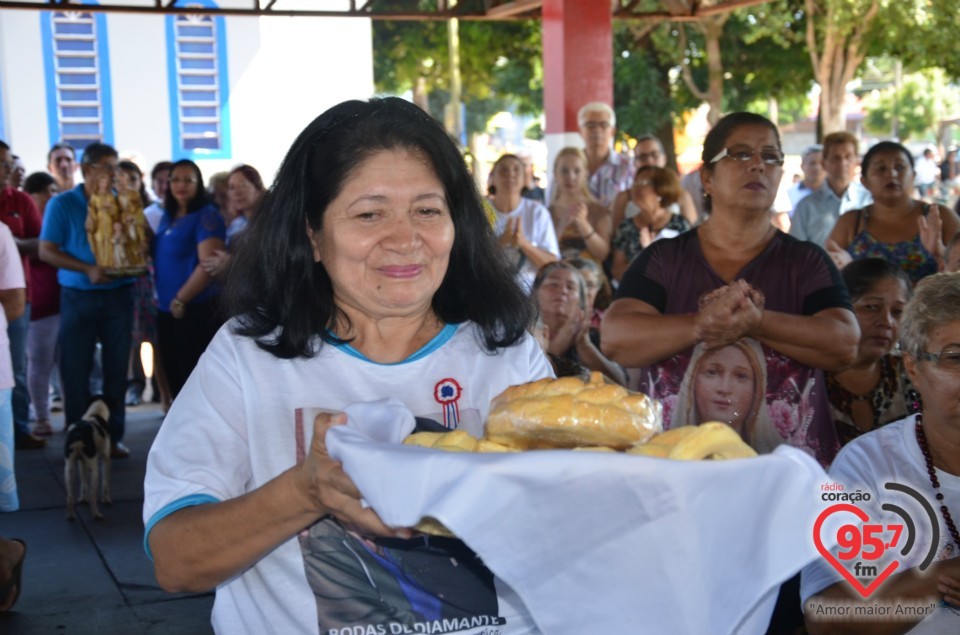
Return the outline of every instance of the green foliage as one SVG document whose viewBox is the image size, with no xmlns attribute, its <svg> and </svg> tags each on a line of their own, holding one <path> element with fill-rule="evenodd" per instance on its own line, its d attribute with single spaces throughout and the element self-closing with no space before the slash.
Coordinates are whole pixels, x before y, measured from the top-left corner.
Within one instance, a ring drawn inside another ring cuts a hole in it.
<svg viewBox="0 0 960 635">
<path fill-rule="evenodd" d="M 724 85 L 724 107 L 726 111 L 751 110 L 751 104 L 763 103 L 763 108 L 756 111 L 763 114 L 767 110 L 766 99 L 775 97 L 787 113 L 796 112 L 799 102 L 804 102 L 813 82 L 813 74 L 805 44 L 806 22 L 801 9 L 803 3 L 796 0 L 777 0 L 771 3 L 735 10 L 725 25 L 721 47 L 724 68 L 726 75 Z"/>
<path fill-rule="evenodd" d="M 540 121 L 536 120 L 527 127 L 524 132 L 525 138 L 538 141 L 542 141 L 544 138 L 544 131 Z"/>
<path fill-rule="evenodd" d="M 899 89 L 893 85 L 872 90 L 863 101 L 867 110 L 866 125 L 869 132 L 879 135 L 892 135 L 894 117 L 897 121 L 897 134 L 902 139 L 919 138 L 935 140 L 939 123 L 942 118 L 960 111 L 960 99 L 955 88 L 951 88 L 947 83 L 944 71 L 940 69 L 929 69 L 906 75 Z"/>
<path fill-rule="evenodd" d="M 614 102 L 618 130 L 636 136 L 646 133 L 652 133 L 676 118 L 676 106 L 672 97 L 668 76 L 670 64 L 662 59 L 656 50 L 650 37 L 645 34 L 638 37 L 635 29 L 637 23 L 617 20 L 613 24 L 614 82 Z"/>
<path fill-rule="evenodd" d="M 887 0 L 878 15 L 876 23 L 871 32 L 871 45 L 869 51 L 870 55 L 884 55 L 900 59 L 908 70 L 914 71 L 932 67 L 940 67 L 954 80 L 960 79 L 960 58 L 957 47 L 957 21 L 960 14 L 960 0 Z"/>
<path fill-rule="evenodd" d="M 767 99 L 772 96 L 780 101 L 782 121 L 791 121 L 806 115 L 808 108 L 806 95 L 813 83 L 813 76 L 804 42 L 806 24 L 801 0 L 775 0 L 767 4 L 734 11 L 726 22 L 720 44 L 724 74 L 724 110 L 752 110 L 763 113 L 767 110 Z M 708 80 L 706 44 L 702 31 L 692 24 L 664 23 L 637 37 L 636 32 L 643 31 L 641 22 L 619 20 L 614 22 L 614 62 L 615 104 L 620 127 L 635 134 L 658 129 L 667 119 L 679 124 L 680 114 L 703 103 L 681 78 L 680 65 L 686 63 L 699 90 L 706 91 Z M 686 37 L 686 47 L 681 48 L 682 36 Z"/>
<path fill-rule="evenodd" d="M 467 110 L 466 126 L 469 132 L 483 131 L 490 115 L 509 106 L 521 114 L 538 114 L 542 109 L 542 86 L 543 80 L 541 30 L 539 21 L 488 22 L 484 21 L 460 21 L 459 27 L 462 100 Z M 450 71 L 447 38 L 447 23 L 442 21 L 377 21 L 373 23 L 374 75 L 377 92 L 400 93 L 413 89 L 418 79 L 424 77 L 430 96 L 430 108 L 433 115 L 442 119 L 444 106 L 449 103 Z"/>
</svg>

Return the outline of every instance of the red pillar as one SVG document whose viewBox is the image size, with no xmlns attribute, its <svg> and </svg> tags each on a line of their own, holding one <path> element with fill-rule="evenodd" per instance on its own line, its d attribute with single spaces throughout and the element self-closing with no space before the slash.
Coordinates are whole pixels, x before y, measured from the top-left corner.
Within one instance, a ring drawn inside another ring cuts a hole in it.
<svg viewBox="0 0 960 635">
<path fill-rule="evenodd" d="M 597 100 L 613 106 L 613 60 L 611 3 L 606 0 L 544 0 L 542 8 L 544 71 L 544 103 L 547 137 L 572 133 L 578 134 L 577 113 L 581 105 Z"/>
</svg>

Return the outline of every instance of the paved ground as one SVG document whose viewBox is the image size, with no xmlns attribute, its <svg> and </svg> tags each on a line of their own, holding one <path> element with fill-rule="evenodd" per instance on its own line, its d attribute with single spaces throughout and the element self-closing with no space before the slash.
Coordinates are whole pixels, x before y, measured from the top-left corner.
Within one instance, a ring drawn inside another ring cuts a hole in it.
<svg viewBox="0 0 960 635">
<path fill-rule="evenodd" d="M 15 464 L 22 510 L 0 516 L 0 536 L 23 538 L 28 544 L 21 597 L 13 612 L 0 615 L 0 635 L 97 635 L 112 634 L 203 635 L 212 632 L 209 621 L 213 595 L 173 595 L 160 590 L 153 576 L 152 566 L 143 549 L 142 487 L 147 451 L 163 419 L 158 405 L 146 405 L 127 409 L 127 430 L 125 442 L 133 453 L 129 459 L 113 462 L 112 477 L 113 506 L 101 508 L 106 518 L 99 522 L 93 521 L 86 506 L 79 507 L 77 522 L 65 521 L 65 491 L 63 483 L 63 433 L 56 434 L 45 451 L 16 451 Z M 53 419 L 54 429 L 62 429 L 62 419 Z"/>
</svg>

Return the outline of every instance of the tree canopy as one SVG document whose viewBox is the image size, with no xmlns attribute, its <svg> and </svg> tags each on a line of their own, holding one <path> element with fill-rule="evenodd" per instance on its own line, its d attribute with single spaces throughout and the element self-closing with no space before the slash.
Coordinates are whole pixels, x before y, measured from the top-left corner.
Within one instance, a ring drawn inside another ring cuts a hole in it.
<svg viewBox="0 0 960 635">
<path fill-rule="evenodd" d="M 736 10 L 711 22 L 667 22 L 654 24 L 637 20 L 614 20 L 614 102 L 620 129 L 634 135 L 651 132 L 663 138 L 672 126 L 680 124 L 684 113 L 707 100 L 718 111 L 738 110 L 766 112 L 770 99 L 777 101 L 782 123 L 810 114 L 809 95 L 815 81 L 821 84 L 821 115 L 838 127 L 841 100 L 849 82 L 861 72 L 864 58 L 883 55 L 901 60 L 907 73 L 938 67 L 944 74 L 925 75 L 928 88 L 960 78 L 960 55 L 956 54 L 956 17 L 960 12 L 960 0 L 773 0 L 765 4 Z M 542 113 L 543 83 L 541 28 L 539 20 L 499 22 L 465 21 L 459 24 L 461 75 L 468 132 L 482 131 L 491 115 L 507 107 L 520 114 Z M 438 118 L 449 101 L 449 64 L 446 21 L 377 21 L 373 23 L 375 80 L 378 92 L 401 93 L 412 89 Z M 868 109 L 890 110 L 890 98 L 875 96 L 866 101 Z M 882 128 L 888 123 L 882 113 L 871 115 L 871 125 Z M 952 100 L 939 100 L 947 109 L 954 107 Z M 939 112 L 927 98 L 924 108 Z M 905 124 L 909 116 L 905 111 L 897 116 Z M 922 134 L 909 124 L 911 134 Z"/>
<path fill-rule="evenodd" d="M 484 22 L 480 21 L 459 22 L 460 61 L 463 101 L 467 111 L 466 128 L 470 132 L 483 131 L 488 117 L 510 105 L 520 114 L 536 114 L 542 111 L 543 83 L 541 33 L 539 21 Z M 450 72 L 447 39 L 447 23 L 440 21 L 378 21 L 373 23 L 375 85 L 379 92 L 400 93 L 426 85 L 431 113 L 442 119 L 443 108 L 449 101 L 449 84 Z"/>
</svg>

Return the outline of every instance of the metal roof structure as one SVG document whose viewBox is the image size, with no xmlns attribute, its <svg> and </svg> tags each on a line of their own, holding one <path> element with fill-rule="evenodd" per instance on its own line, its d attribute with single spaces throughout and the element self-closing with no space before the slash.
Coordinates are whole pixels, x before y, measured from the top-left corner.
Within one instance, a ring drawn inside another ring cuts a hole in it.
<svg viewBox="0 0 960 635">
<path fill-rule="evenodd" d="M 542 17 L 543 0 L 264 0 L 249 0 L 223 7 L 211 7 L 194 4 L 189 0 L 100 0 L 95 4 L 82 4 L 61 0 L 0 0 L 0 9 L 64 11 L 81 9 L 85 12 L 102 12 L 260 16 L 361 17 L 382 20 L 495 20 L 538 19 Z M 654 22 L 671 21 L 694 21 L 741 7 L 763 4 L 767 0 L 610 0 L 613 18 Z"/>
</svg>

